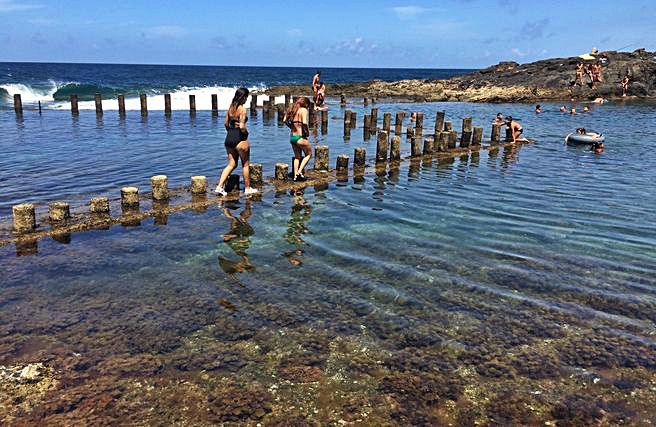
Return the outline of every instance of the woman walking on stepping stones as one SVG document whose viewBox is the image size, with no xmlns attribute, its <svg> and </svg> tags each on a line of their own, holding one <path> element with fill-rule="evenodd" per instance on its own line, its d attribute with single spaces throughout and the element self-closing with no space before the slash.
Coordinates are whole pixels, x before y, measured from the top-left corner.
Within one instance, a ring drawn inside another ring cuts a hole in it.
<svg viewBox="0 0 656 427">
<path fill-rule="evenodd" d="M 294 152 L 293 169 L 293 180 L 296 182 L 306 180 L 303 171 L 311 157 L 312 149 L 310 144 L 307 139 L 309 135 L 309 114 L 310 100 L 306 97 L 299 97 L 286 112 L 284 118 L 284 122 L 291 130 L 290 143 Z"/>
</svg>

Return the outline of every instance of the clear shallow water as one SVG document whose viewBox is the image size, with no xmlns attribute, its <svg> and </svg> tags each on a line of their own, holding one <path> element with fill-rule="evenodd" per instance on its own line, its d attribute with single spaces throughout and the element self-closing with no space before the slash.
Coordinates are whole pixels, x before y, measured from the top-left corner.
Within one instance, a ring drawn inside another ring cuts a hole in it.
<svg viewBox="0 0 656 427">
<path fill-rule="evenodd" d="M 128 421 L 142 418 L 210 422 L 288 423 L 298 421 L 418 424 L 460 423 L 620 422 L 652 419 L 655 410 L 656 216 L 653 211 L 654 160 L 646 154 L 654 139 L 652 105 L 596 106 L 591 114 L 572 117 L 551 111 L 535 116 L 530 105 L 379 104 L 379 111 L 425 111 L 425 129 L 431 129 L 435 110 L 445 110 L 458 130 L 462 116 L 470 115 L 489 132 L 489 123 L 497 110 L 517 116 L 536 145 L 430 163 L 405 162 L 399 169 L 366 176 L 363 182 L 331 183 L 327 189 L 310 187 L 302 193 L 266 193 L 261 200 L 241 201 L 170 215 L 165 225 L 143 220 L 141 226 L 73 234 L 68 245 L 43 238 L 35 255 L 17 258 L 13 246 L 0 247 L 2 270 L 0 364 L 11 365 L 44 361 L 57 381 L 52 389 L 26 397 L 24 419 L 57 421 L 112 417 Z M 3 143 L 0 208 L 7 217 L 11 206 L 30 192 L 35 202 L 66 198 L 82 206 L 91 195 L 116 195 L 120 185 L 135 184 L 146 190 L 150 175 L 167 173 L 171 186 L 186 185 L 191 174 L 216 175 L 223 160 L 221 123 L 207 114 L 175 114 L 170 122 L 153 113 L 145 121 L 131 114 L 123 123 L 109 113 L 98 123 L 93 115 L 83 115 L 75 122 L 65 112 L 49 112 L 42 117 L 27 113 L 22 122 L 3 112 L 0 122 Z M 259 117 L 249 120 L 254 157 L 270 176 L 274 162 L 290 158 L 286 130 Z M 564 134 L 579 125 L 607 133 L 607 150 L 602 156 L 562 145 Z M 328 135 L 311 138 L 330 146 L 331 160 L 363 144 L 361 128 L 345 144 L 340 121 L 331 119 Z M 366 145 L 369 159 L 376 149 L 374 137 Z M 332 107 L 330 116 L 341 117 L 340 109 Z"/>
</svg>

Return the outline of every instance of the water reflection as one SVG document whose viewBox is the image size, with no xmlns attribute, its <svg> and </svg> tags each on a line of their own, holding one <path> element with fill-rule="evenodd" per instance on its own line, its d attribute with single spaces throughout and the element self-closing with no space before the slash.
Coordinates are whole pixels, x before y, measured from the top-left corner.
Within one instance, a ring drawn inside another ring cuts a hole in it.
<svg viewBox="0 0 656 427">
<path fill-rule="evenodd" d="M 251 201 L 246 199 L 243 207 L 237 216 L 233 212 L 239 209 L 239 201 L 227 201 L 222 204 L 223 215 L 230 220 L 230 228 L 223 236 L 223 240 L 239 259 L 237 261 L 221 255 L 218 258 L 218 262 L 221 269 L 228 275 L 234 278 L 234 274 L 254 271 L 254 267 L 249 260 L 247 252 L 251 244 L 251 237 L 254 233 L 254 229 L 247 221 L 252 216 Z"/>
<path fill-rule="evenodd" d="M 303 239 L 303 235 L 311 232 L 306 223 L 309 221 L 312 211 L 311 205 L 305 200 L 304 193 L 304 189 L 292 190 L 294 205 L 292 206 L 290 218 L 287 224 L 287 230 L 285 236 L 286 242 L 295 247 L 295 249 L 284 252 L 284 255 L 292 265 L 297 266 L 303 265 L 301 258 L 304 254 L 303 248 L 306 243 Z"/>
</svg>

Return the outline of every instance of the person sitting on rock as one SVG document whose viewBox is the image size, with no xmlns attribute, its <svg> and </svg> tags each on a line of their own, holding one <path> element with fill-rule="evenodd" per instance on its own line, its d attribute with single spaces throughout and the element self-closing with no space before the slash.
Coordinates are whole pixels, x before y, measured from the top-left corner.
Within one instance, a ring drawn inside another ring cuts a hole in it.
<svg viewBox="0 0 656 427">
<path fill-rule="evenodd" d="M 620 82 L 622 91 L 622 97 L 626 97 L 628 92 L 629 77 L 628 73 Z"/>
<path fill-rule="evenodd" d="M 560 112 L 563 113 L 567 111 L 567 109 L 565 105 L 562 105 L 560 108 Z"/>
<path fill-rule="evenodd" d="M 541 105 L 537 105 L 535 108 L 535 113 L 538 114 L 542 112 L 541 109 Z"/>
<path fill-rule="evenodd" d="M 520 123 L 514 121 L 510 115 L 505 118 L 505 123 L 507 128 L 511 130 L 513 139 L 512 143 L 521 142 L 528 142 L 528 140 L 524 138 L 518 138 L 523 133 L 523 129 Z"/>
</svg>

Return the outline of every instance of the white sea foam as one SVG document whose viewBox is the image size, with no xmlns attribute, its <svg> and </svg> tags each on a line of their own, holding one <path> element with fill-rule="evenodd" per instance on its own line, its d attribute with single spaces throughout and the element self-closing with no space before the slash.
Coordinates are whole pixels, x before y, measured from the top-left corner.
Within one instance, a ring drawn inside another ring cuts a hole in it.
<svg viewBox="0 0 656 427">
<path fill-rule="evenodd" d="M 213 86 L 214 87 L 192 88 L 182 88 L 171 93 L 171 104 L 172 110 L 189 110 L 189 95 L 195 95 L 196 110 L 211 110 L 211 94 L 217 94 L 218 106 L 219 110 L 227 110 L 237 88 L 233 87 Z M 148 110 L 164 110 L 164 94 L 157 95 L 149 95 L 147 101 Z M 125 106 L 126 110 L 140 110 L 140 101 L 139 97 L 127 97 L 125 100 Z M 103 110 L 118 110 L 118 104 L 116 99 L 107 99 L 102 102 Z M 80 110 L 95 110 L 95 101 L 80 101 L 78 104 Z M 67 101 L 61 101 L 53 104 L 53 108 L 62 109 L 70 109 L 70 103 Z M 276 102 L 284 102 L 284 96 L 276 96 Z M 262 96 L 258 96 L 258 105 L 262 105 L 264 100 Z M 253 87 L 248 90 L 261 90 L 261 87 Z M 246 106 L 250 105 L 250 96 L 246 103 Z"/>
<path fill-rule="evenodd" d="M 8 92 L 11 97 L 15 94 L 20 94 L 23 103 L 37 103 L 38 101 L 45 102 L 52 102 L 54 94 L 62 84 L 58 85 L 55 81 L 49 80 L 50 86 L 47 88 L 35 88 L 29 85 L 17 83 L 11 84 L 2 84 L 0 87 Z"/>
</svg>

